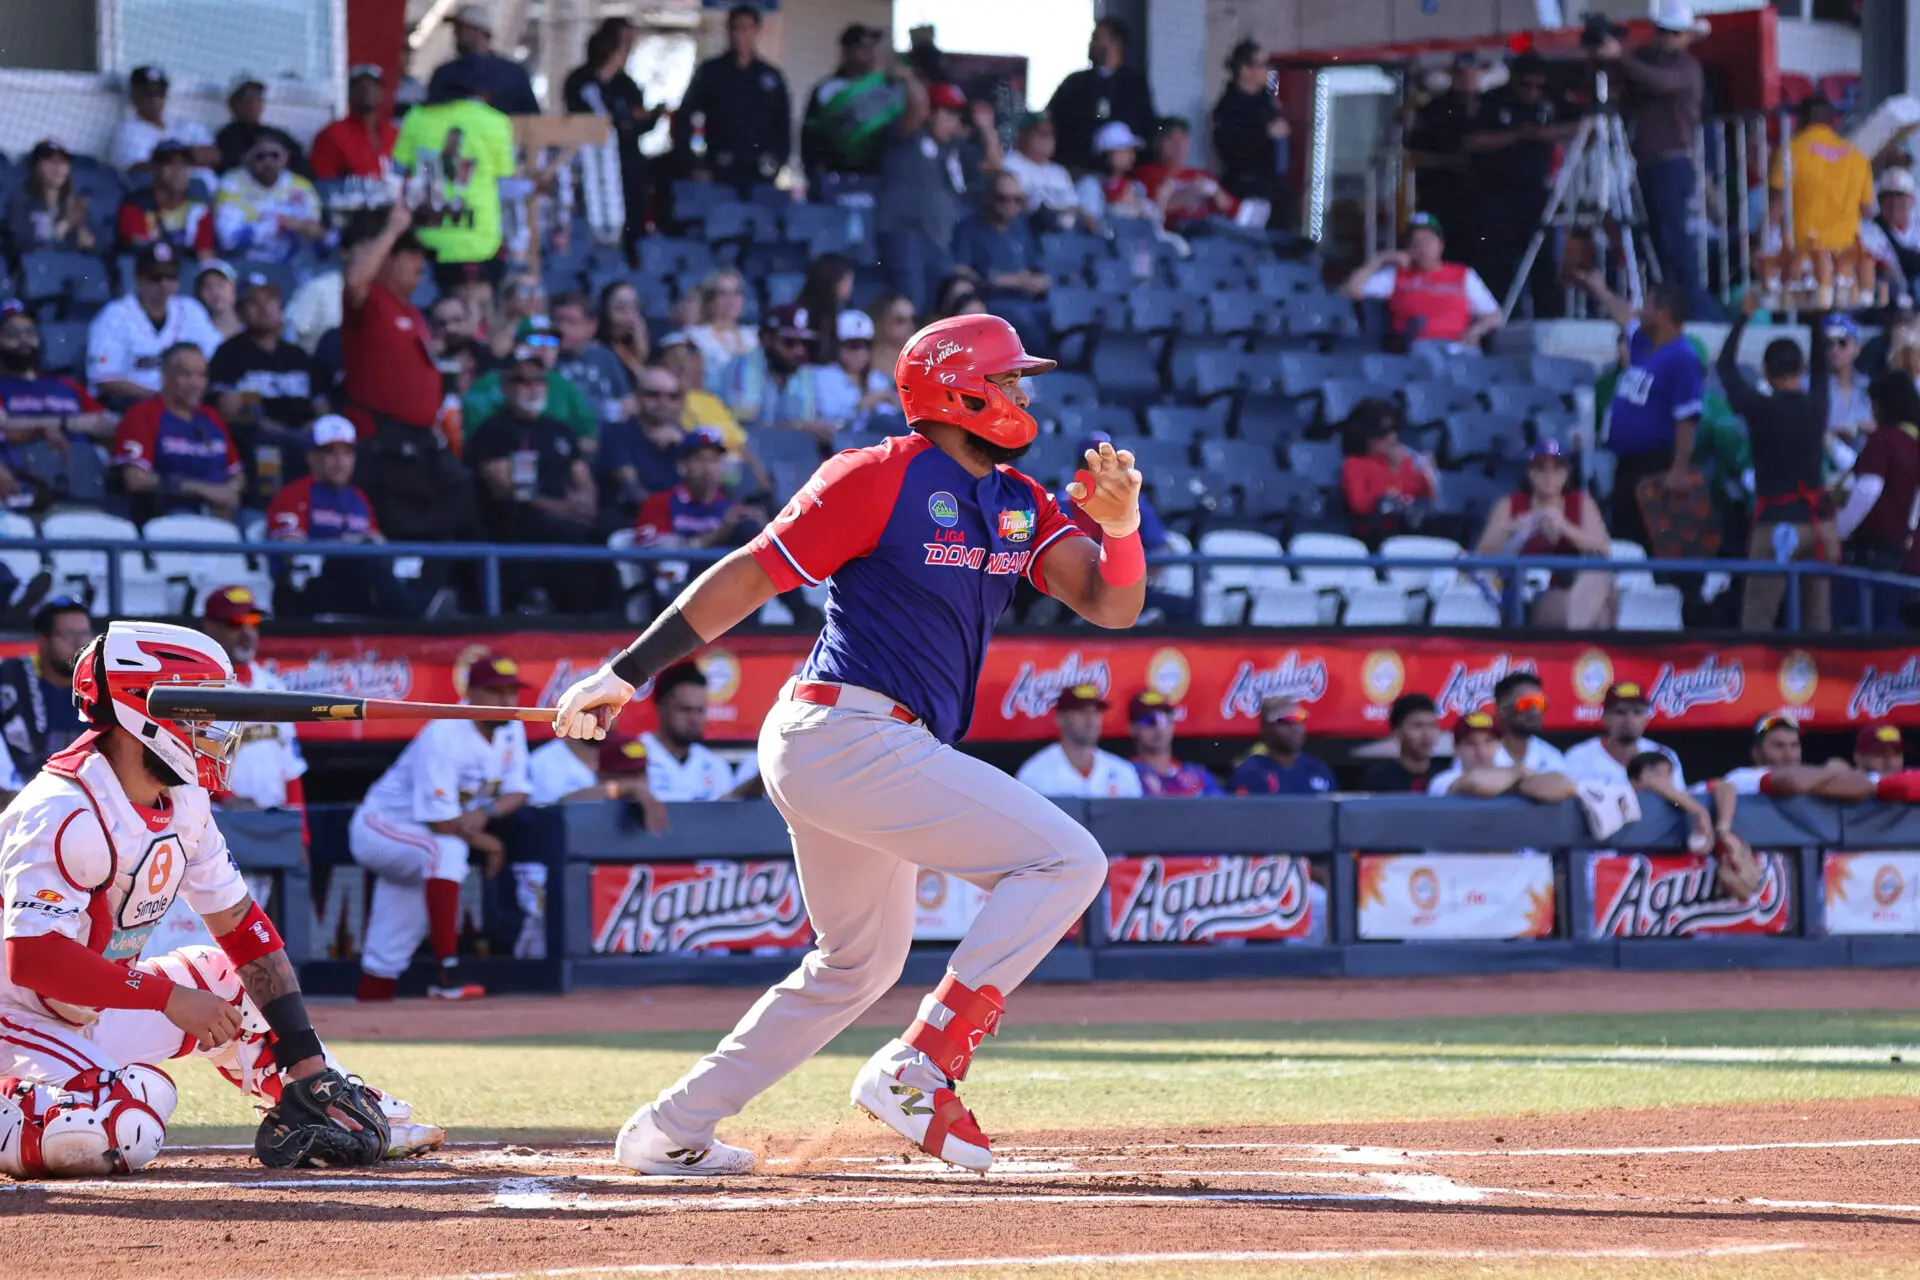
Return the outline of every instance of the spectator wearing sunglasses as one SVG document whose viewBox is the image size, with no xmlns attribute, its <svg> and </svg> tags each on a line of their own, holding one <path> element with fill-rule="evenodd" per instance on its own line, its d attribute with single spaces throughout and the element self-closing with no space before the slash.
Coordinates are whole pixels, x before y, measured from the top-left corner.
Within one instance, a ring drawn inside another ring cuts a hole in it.
<svg viewBox="0 0 1920 1280">
<path fill-rule="evenodd" d="M 1566 772 L 1566 761 L 1563 754 L 1539 736 L 1548 704 L 1540 680 L 1531 671 L 1514 671 L 1502 678 L 1494 687 L 1495 706 L 1501 742 L 1494 763 L 1503 766 L 1518 765 L 1531 772 Z"/>
<path fill-rule="evenodd" d="M 597 447 L 601 424 L 596 408 L 571 380 L 557 370 L 560 340 L 547 317 L 543 315 L 521 320 L 516 328 L 515 362 L 528 355 L 544 369 L 547 387 L 545 416 L 566 425 L 585 452 L 592 453 Z M 462 417 L 468 440 L 505 405 L 504 380 L 514 365 L 505 370 L 494 370 L 476 379 L 462 403 Z"/>
<path fill-rule="evenodd" d="M 1260 741 L 1246 757 L 1237 764 L 1228 781 L 1227 790 L 1235 795 L 1264 794 L 1297 795 L 1331 794 L 1337 787 L 1333 772 L 1324 762 L 1305 754 L 1307 711 L 1296 699 L 1287 695 L 1274 695 L 1263 699 L 1260 709 Z"/>
<path fill-rule="evenodd" d="M 1835 758 L 1821 765 L 1805 764 L 1802 737 L 1796 720 L 1777 713 L 1762 717 L 1756 724 L 1750 739 L 1751 765 L 1730 771 L 1722 779 L 1705 785 L 1715 801 L 1716 827 L 1724 833 L 1731 829 L 1735 795 L 1765 795 L 1777 798 L 1796 795 L 1812 795 L 1839 801 L 1860 801 L 1876 796 L 1876 778 L 1847 760 Z"/>
<path fill-rule="evenodd" d="M 270 132 L 256 135 L 245 154 L 244 163 L 222 176 L 215 197 L 215 228 L 221 250 L 228 256 L 277 262 L 288 262 L 307 246 L 324 240 L 327 234 L 320 197 L 310 181 L 289 170 L 289 148 Z"/>
<path fill-rule="evenodd" d="M 788 304 L 771 310 L 761 324 L 759 346 L 730 362 L 720 394 L 741 424 L 806 431 L 822 444 L 831 441 L 837 430 L 836 424 L 823 418 L 818 396 L 818 367 L 812 364 L 816 334 L 806 310 Z"/>
<path fill-rule="evenodd" d="M 71 692 L 74 664 L 80 650 L 92 639 L 96 631 L 84 601 L 64 595 L 44 601 L 32 614 L 34 649 L 29 653 L 0 662 L 0 736 L 5 742 L 5 753 L 22 779 L 32 779 L 50 756 L 68 747 L 85 729 Z"/>
<path fill-rule="evenodd" d="M 1870 378 L 1857 368 L 1860 346 L 1858 326 L 1852 316 L 1841 313 L 1829 313 L 1822 322 L 1826 340 L 1828 380 L 1827 460 L 1832 471 L 1840 473 L 1850 468 L 1873 422 L 1873 412 L 1868 390 Z"/>
</svg>

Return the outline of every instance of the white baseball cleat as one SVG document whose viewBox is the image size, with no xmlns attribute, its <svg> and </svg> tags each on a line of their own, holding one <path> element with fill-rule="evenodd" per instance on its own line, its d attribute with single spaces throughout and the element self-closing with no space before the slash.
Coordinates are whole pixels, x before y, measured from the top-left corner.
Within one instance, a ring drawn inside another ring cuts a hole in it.
<svg viewBox="0 0 1920 1280">
<path fill-rule="evenodd" d="M 668 1137 L 657 1125 L 653 1104 L 639 1109 L 621 1129 L 616 1139 L 614 1153 L 617 1163 L 642 1174 L 672 1176 L 725 1176 L 751 1173 L 757 1164 L 753 1151 L 714 1141 L 702 1147 L 687 1147 Z"/>
<path fill-rule="evenodd" d="M 927 1153 L 946 1162 L 978 1173 L 986 1173 L 993 1164 L 989 1141 L 953 1090 L 953 1082 L 923 1052 L 896 1038 L 867 1061 L 857 1075 L 850 1094 L 853 1104 L 903 1136 Z"/>
<path fill-rule="evenodd" d="M 438 1149 L 443 1146 L 446 1136 L 445 1130 L 440 1127 L 410 1120 L 389 1121 L 390 1141 L 383 1159 L 402 1159 Z"/>
</svg>

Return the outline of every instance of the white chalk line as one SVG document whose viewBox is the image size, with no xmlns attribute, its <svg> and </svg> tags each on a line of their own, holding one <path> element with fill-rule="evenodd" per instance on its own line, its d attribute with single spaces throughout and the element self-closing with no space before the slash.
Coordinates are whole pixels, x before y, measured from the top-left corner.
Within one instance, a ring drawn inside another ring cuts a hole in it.
<svg viewBox="0 0 1920 1280">
<path fill-rule="evenodd" d="M 1187 1263 L 1207 1264 L 1371 1261 L 1663 1260 L 1741 1257 L 1802 1251 L 1808 1247 L 1798 1242 L 1704 1246 L 1696 1248 L 1542 1249 L 1385 1249 L 1054 1254 L 1050 1255 L 951 1258 L 842 1259 L 805 1262 L 663 1263 L 613 1264 L 505 1272 L 453 1273 L 433 1280 L 517 1280 L 518 1276 L 560 1280 L 568 1277 L 606 1275 L 865 1273 L 957 1269 L 1071 1267 L 1110 1265 L 1164 1266 Z"/>
</svg>

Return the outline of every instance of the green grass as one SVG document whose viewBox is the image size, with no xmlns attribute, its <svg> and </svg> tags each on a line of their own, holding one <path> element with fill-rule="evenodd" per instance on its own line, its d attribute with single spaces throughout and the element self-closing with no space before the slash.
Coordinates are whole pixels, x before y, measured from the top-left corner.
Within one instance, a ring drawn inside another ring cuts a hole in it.
<svg viewBox="0 0 1920 1280">
<path fill-rule="evenodd" d="M 1729 1012 L 1458 1019 L 1009 1027 L 984 1049 L 966 1085 L 967 1101 L 998 1132 L 1150 1125 L 1196 1126 L 1413 1120 L 1620 1108 L 1852 1098 L 1920 1093 L 1920 1011 Z M 717 1034 L 677 1032 L 503 1038 L 474 1042 L 341 1042 L 331 1047 L 353 1071 L 413 1102 L 419 1114 L 465 1138 L 609 1137 L 635 1106 L 669 1083 L 718 1040 Z M 850 1030 L 749 1107 L 736 1125 L 741 1131 L 818 1133 L 849 1113 L 846 1087 L 883 1032 Z M 238 1141 L 251 1129 L 240 1095 L 210 1070 L 183 1065 L 175 1074 L 183 1096 L 169 1137 L 182 1142 Z"/>
</svg>

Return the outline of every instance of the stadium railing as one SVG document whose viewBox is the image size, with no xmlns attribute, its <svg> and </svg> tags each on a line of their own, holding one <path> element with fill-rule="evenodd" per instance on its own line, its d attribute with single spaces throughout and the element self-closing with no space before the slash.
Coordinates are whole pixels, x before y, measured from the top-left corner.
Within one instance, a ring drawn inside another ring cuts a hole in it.
<svg viewBox="0 0 1920 1280">
<path fill-rule="evenodd" d="M 1675 576 L 1780 574 L 1787 578 L 1784 606 L 1786 631 L 1800 630 L 1805 581 L 1823 577 L 1856 593 L 1859 619 L 1871 620 L 1873 595 L 1880 589 L 1920 595 L 1920 578 L 1810 560 L 1783 562 L 1724 559 L 1618 560 L 1574 557 L 1464 556 L 1455 559 L 1373 556 L 1364 559 L 1308 556 L 1212 555 L 1194 553 L 1151 555 L 1150 568 L 1186 565 L 1195 569 L 1195 599 L 1204 594 L 1209 570 L 1226 567 L 1407 569 L 1429 574 L 1458 571 L 1500 607 L 1503 626 L 1525 626 L 1527 601 L 1523 591 L 1527 571 Z M 523 562 L 704 564 L 723 558 L 728 549 L 613 548 L 601 545 L 460 543 L 212 543 L 143 539 L 136 543 L 107 540 L 24 538 L 0 543 L 9 550 L 104 553 L 105 613 L 118 616 L 123 595 L 122 554 L 156 553 L 303 557 L 314 556 L 393 560 L 413 557 L 480 564 L 482 615 L 493 619 L 503 615 L 502 564 Z"/>
<path fill-rule="evenodd" d="M 1738 804 L 1735 830 L 1767 859 L 1767 884 L 1751 904 L 1718 897 L 1709 859 L 1685 852 L 1688 829 L 1679 812 L 1643 796 L 1643 816 L 1602 841 L 1592 837 L 1580 805 L 1377 795 L 1060 801 L 1116 861 L 1197 858 L 1241 863 L 1212 884 L 1225 900 L 1188 899 L 1182 907 L 1256 925 L 1264 905 L 1225 886 L 1286 872 L 1275 860 L 1300 858 L 1311 865 L 1318 922 L 1309 941 L 1145 942 L 1110 938 L 1106 893 L 1037 970 L 1040 980 L 1451 974 L 1582 967 L 1653 969 L 1920 965 L 1920 932 L 1829 933 L 1832 855 L 1887 851 L 1890 867 L 1868 863 L 1868 892 L 1877 897 L 1900 852 L 1920 851 L 1920 807 L 1747 797 Z M 771 803 L 752 802 L 670 805 L 671 831 L 650 836 L 626 804 L 590 803 L 535 809 L 512 860 L 545 864 L 547 960 L 481 959 L 483 978 L 500 990 L 772 981 L 798 962 L 795 943 L 766 940 L 801 920 L 786 827 Z M 1551 936 L 1472 941 L 1367 941 L 1361 939 L 1362 855 L 1444 851 L 1450 854 L 1507 854 L 1542 851 L 1553 861 Z M 328 949 L 361 918 L 349 899 L 366 888 L 345 851 L 347 808 L 321 806 L 312 815 L 312 868 L 299 857 L 299 817 L 286 812 L 222 814 L 221 822 L 244 872 L 276 882 L 266 899 L 315 991 L 350 992 L 353 956 Z M 1643 883 L 1607 891 L 1617 901 L 1596 903 L 1595 869 L 1606 857 Z M 909 982 L 937 978 L 948 947 L 917 947 L 906 968 Z M 633 941 L 643 926 L 657 938 L 676 932 L 708 940 L 705 948 L 641 950 Z M 299 907 L 312 901 L 310 871 L 332 881 L 317 918 Z M 1762 916 L 1771 934 L 1716 931 Z M 621 926 L 631 931 L 625 944 L 609 941 Z"/>
</svg>

